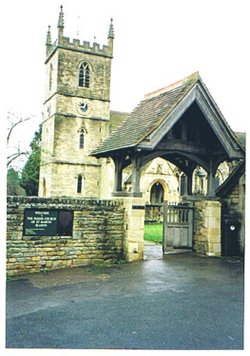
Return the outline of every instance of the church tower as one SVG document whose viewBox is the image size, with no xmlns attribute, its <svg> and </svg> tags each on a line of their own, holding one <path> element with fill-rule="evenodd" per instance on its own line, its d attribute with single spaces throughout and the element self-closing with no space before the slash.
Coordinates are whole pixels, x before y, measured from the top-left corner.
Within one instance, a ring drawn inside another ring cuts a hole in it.
<svg viewBox="0 0 250 356">
<path fill-rule="evenodd" d="M 42 125 L 42 146 L 39 191 L 39 196 L 47 197 L 52 196 L 68 196 L 101 198 L 101 177 L 103 170 L 104 160 L 90 156 L 90 152 L 104 140 L 109 133 L 110 94 L 111 63 L 113 52 L 113 44 L 114 34 L 112 18 L 109 29 L 107 46 L 101 46 L 97 43 L 82 42 L 78 39 L 71 40 L 64 36 L 64 16 L 63 7 L 61 6 L 58 22 L 58 39 L 52 44 L 50 28 L 48 28 L 46 44 L 46 81 L 44 111 L 44 119 Z"/>
</svg>

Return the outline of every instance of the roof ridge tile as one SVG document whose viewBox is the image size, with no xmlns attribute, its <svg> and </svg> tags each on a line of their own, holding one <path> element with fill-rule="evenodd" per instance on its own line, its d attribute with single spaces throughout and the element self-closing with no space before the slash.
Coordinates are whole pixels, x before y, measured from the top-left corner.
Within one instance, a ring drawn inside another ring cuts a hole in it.
<svg viewBox="0 0 250 356">
<path fill-rule="evenodd" d="M 199 78 L 200 80 L 199 72 L 197 71 L 188 76 L 167 86 L 154 91 L 144 95 L 144 100 L 142 101 L 157 97 L 168 92 L 173 91 L 181 87 L 190 83 L 191 82 L 196 82 Z"/>
</svg>

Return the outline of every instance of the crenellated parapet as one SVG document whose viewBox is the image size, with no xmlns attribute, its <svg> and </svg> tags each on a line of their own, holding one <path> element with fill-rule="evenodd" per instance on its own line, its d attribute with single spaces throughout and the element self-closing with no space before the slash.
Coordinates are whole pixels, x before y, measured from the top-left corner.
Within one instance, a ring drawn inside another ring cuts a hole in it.
<svg viewBox="0 0 250 356">
<path fill-rule="evenodd" d="M 58 37 L 52 46 L 52 43 L 50 29 L 50 25 L 47 33 L 46 44 L 46 54 L 47 60 L 55 50 L 58 47 L 91 54 L 105 56 L 112 58 L 113 50 L 114 29 L 113 26 L 113 19 L 111 19 L 108 35 L 108 45 L 101 45 L 95 42 L 91 43 L 87 41 L 81 41 L 78 39 L 73 38 L 73 39 L 64 36 L 64 18 L 63 7 L 61 6 L 59 15 L 58 24 Z"/>
<path fill-rule="evenodd" d="M 79 39 L 75 39 L 71 40 L 71 39 L 67 37 L 63 37 L 63 41 L 60 45 L 68 49 L 86 52 L 93 54 L 95 54 L 111 56 L 112 54 L 110 50 L 110 47 L 106 45 L 101 46 L 100 44 L 95 42 L 91 45 L 91 43 L 87 41 L 83 41 L 82 44 Z"/>
</svg>

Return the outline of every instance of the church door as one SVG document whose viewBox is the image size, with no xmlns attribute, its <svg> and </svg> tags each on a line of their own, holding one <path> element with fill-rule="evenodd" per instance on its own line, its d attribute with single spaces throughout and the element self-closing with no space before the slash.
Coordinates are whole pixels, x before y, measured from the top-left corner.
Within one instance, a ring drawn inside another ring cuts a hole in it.
<svg viewBox="0 0 250 356">
<path fill-rule="evenodd" d="M 153 204 L 162 204 L 164 200 L 164 189 L 161 183 L 157 182 L 152 186 L 150 196 L 150 203 Z"/>
</svg>

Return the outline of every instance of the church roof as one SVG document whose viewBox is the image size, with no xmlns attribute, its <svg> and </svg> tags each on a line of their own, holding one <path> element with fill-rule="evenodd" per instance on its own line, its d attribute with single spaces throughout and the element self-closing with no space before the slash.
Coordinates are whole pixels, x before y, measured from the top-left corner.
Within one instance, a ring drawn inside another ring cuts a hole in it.
<svg viewBox="0 0 250 356">
<path fill-rule="evenodd" d="M 216 134 L 230 158 L 241 158 L 242 154 L 242 149 L 239 144 L 235 135 L 227 123 L 215 102 L 200 77 L 198 71 L 191 75 L 171 85 L 146 95 L 136 108 L 128 116 L 110 135 L 103 143 L 91 153 L 98 157 L 111 155 L 124 149 L 128 150 L 133 148 L 151 150 L 159 143 L 162 138 L 171 128 L 192 103 L 196 101 L 201 105 Z"/>
<path fill-rule="evenodd" d="M 169 86 L 147 95 L 144 98 L 134 110 L 128 116 L 126 121 L 125 119 L 98 148 L 92 153 L 96 155 L 102 153 L 135 146 L 141 142 L 146 137 L 159 125 L 181 100 L 194 85 L 197 81 L 199 77 L 198 71 L 188 77 Z"/>
<path fill-rule="evenodd" d="M 112 132 L 128 117 L 129 113 L 125 112 L 115 111 L 111 110 L 110 113 L 110 133 Z"/>
</svg>

